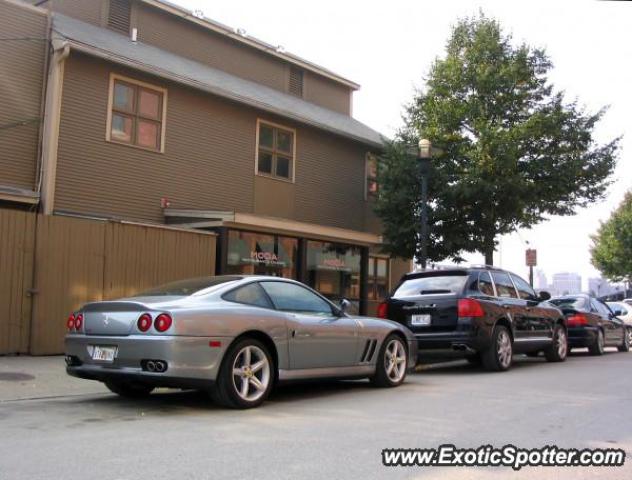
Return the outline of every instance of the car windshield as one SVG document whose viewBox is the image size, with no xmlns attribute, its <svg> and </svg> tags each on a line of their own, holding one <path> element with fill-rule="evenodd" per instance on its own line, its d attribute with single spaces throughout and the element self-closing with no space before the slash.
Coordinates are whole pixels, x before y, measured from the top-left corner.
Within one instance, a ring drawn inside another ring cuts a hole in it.
<svg viewBox="0 0 632 480">
<path fill-rule="evenodd" d="M 406 280 L 398 287 L 392 296 L 395 298 L 407 297 L 421 295 L 446 294 L 461 293 L 464 287 L 467 277 L 467 273 L 434 275 L 419 277 L 414 277 Z"/>
<path fill-rule="evenodd" d="M 562 297 L 560 298 L 555 298 L 550 300 L 549 302 L 561 308 L 586 309 L 587 303 L 586 298 L 582 297 Z"/>
<path fill-rule="evenodd" d="M 168 283 L 141 293 L 135 296 L 141 297 L 152 296 L 189 296 L 212 287 L 238 280 L 242 277 L 234 276 L 215 276 L 213 277 L 204 277 L 182 280 Z"/>
</svg>

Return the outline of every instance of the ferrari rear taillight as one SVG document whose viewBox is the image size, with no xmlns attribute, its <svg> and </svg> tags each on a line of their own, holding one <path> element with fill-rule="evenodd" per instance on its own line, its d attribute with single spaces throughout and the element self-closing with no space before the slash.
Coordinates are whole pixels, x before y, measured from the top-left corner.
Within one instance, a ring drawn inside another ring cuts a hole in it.
<svg viewBox="0 0 632 480">
<path fill-rule="evenodd" d="M 388 315 L 388 303 L 386 302 L 382 302 L 378 305 L 377 310 L 377 317 L 379 318 L 386 319 Z"/>
<path fill-rule="evenodd" d="M 588 324 L 588 320 L 587 320 L 586 316 L 580 313 L 576 313 L 578 314 L 574 314 L 567 317 L 567 326 L 571 327 L 584 326 Z"/>
<path fill-rule="evenodd" d="M 75 317 L 74 313 L 71 313 L 68 318 L 67 321 L 67 328 L 70 332 L 71 331 L 75 328 Z"/>
<path fill-rule="evenodd" d="M 484 316 L 484 311 L 480 303 L 476 300 L 470 298 L 458 299 L 458 318 L 467 317 L 475 318 Z"/>
<path fill-rule="evenodd" d="M 170 328 L 172 324 L 172 319 L 170 315 L 164 313 L 159 315 L 158 316 L 155 321 L 154 324 L 155 329 L 159 332 L 164 332 Z"/>
<path fill-rule="evenodd" d="M 74 325 L 75 330 L 79 331 L 80 330 L 81 330 L 83 323 L 83 316 L 81 313 L 75 316 Z"/>
<path fill-rule="evenodd" d="M 143 313 L 139 318 L 137 322 L 137 326 L 140 331 L 142 332 L 146 332 L 151 328 L 152 322 L 152 316 L 147 313 Z"/>
</svg>

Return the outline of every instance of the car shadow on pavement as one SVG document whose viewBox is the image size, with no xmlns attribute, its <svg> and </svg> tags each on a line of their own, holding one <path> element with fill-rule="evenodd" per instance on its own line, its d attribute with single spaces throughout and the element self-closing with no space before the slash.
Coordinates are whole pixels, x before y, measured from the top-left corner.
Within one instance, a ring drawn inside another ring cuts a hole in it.
<svg viewBox="0 0 632 480">
<path fill-rule="evenodd" d="M 416 376 L 437 375 L 457 375 L 461 374 L 466 375 L 488 375 L 493 372 L 486 371 L 482 365 L 475 364 L 471 364 L 465 360 L 456 360 L 452 359 L 447 361 L 429 364 L 419 364 L 417 371 L 412 374 Z M 523 355 L 516 355 L 511 366 L 511 370 L 517 370 L 533 368 L 538 366 L 543 363 L 547 363 L 543 356 L 532 358 L 527 357 Z"/>
</svg>

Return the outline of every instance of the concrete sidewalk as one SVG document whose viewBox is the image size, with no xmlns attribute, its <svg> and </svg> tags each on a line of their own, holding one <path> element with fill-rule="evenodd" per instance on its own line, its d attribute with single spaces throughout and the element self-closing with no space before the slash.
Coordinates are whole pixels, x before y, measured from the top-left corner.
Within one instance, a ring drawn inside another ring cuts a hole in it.
<svg viewBox="0 0 632 480">
<path fill-rule="evenodd" d="M 26 356 L 12 356 L 0 357 L 0 402 L 28 399 L 55 397 L 60 396 L 108 393 L 107 389 L 99 382 L 88 381 L 75 378 L 66 374 L 64 356 L 53 356 L 36 357 Z"/>
</svg>

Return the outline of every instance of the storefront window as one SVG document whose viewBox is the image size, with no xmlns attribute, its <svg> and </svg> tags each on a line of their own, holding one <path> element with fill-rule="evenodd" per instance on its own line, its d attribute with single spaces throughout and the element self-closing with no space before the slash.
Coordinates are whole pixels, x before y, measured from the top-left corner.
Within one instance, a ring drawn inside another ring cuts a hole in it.
<svg viewBox="0 0 632 480">
<path fill-rule="evenodd" d="M 361 250 L 357 247 L 326 242 L 314 241 L 307 241 L 307 273 L 309 285 L 336 303 L 343 298 L 350 300 L 357 305 L 360 299 L 360 278 Z"/>
<path fill-rule="evenodd" d="M 269 275 L 290 278 L 296 278 L 296 271 L 298 244 L 298 240 L 294 238 L 234 230 L 228 232 L 227 274 L 242 274 Z"/>
</svg>

